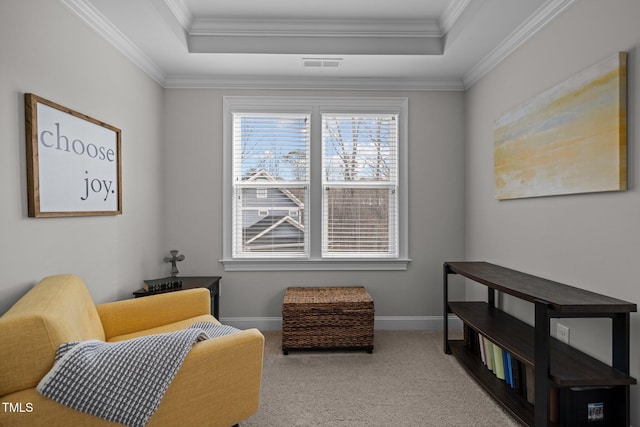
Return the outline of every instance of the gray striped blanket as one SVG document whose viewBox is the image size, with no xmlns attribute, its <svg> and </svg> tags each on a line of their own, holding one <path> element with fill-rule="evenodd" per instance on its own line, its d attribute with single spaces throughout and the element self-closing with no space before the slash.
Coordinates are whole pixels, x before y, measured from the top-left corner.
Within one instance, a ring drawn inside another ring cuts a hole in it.
<svg viewBox="0 0 640 427">
<path fill-rule="evenodd" d="M 58 349 L 53 367 L 39 383 L 36 389 L 44 396 L 77 410 L 132 427 L 141 427 L 145 425 L 158 408 L 163 396 L 191 348 L 196 342 L 238 332 L 236 328 L 209 322 L 197 322 L 187 329 L 179 331 L 142 337 L 120 342 L 110 343 L 94 340 L 63 343 Z"/>
</svg>

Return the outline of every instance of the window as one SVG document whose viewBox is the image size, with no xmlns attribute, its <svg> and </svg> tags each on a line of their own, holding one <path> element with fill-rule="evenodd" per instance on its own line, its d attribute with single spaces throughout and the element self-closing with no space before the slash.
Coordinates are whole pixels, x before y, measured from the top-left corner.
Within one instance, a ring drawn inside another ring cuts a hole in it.
<svg viewBox="0 0 640 427">
<path fill-rule="evenodd" d="M 398 139 L 397 114 L 340 114 L 322 113 L 323 178 L 323 244 L 322 253 L 323 257 L 339 256 L 348 257 L 379 256 L 397 257 L 397 159 Z"/>
<path fill-rule="evenodd" d="M 224 145 L 223 262 L 226 270 L 391 269 L 405 269 L 408 261 L 407 244 L 407 154 L 406 145 L 407 99 L 399 98 L 224 97 Z"/>
<path fill-rule="evenodd" d="M 308 256 L 308 231 L 305 226 L 304 211 L 309 189 L 309 149 L 310 133 L 309 114 L 293 114 L 281 112 L 263 113 L 233 113 L 233 202 L 232 206 L 233 228 L 233 258 L 266 256 L 291 257 Z"/>
</svg>

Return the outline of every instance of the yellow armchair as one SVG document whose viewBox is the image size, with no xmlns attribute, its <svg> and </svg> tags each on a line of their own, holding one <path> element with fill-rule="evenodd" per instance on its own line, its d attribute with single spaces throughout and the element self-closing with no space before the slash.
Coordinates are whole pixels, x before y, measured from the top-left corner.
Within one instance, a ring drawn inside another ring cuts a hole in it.
<svg viewBox="0 0 640 427">
<path fill-rule="evenodd" d="M 210 313 L 210 297 L 207 289 L 195 289 L 97 305 L 93 301 L 82 280 L 75 275 L 58 275 L 43 279 L 0 318 L 0 426 L 116 426 L 120 425 L 64 406 L 39 394 L 35 388 L 44 375 L 51 369 L 58 346 L 63 342 L 96 339 L 111 342 L 188 328 L 192 323 L 204 321 L 218 322 Z M 263 358 L 264 338 L 258 330 L 251 329 L 214 339 L 202 341 L 194 345 L 167 390 L 158 409 L 150 419 L 147 426 L 180 426 L 191 425 L 217 427 L 230 427 L 251 416 L 258 410 Z"/>
</svg>

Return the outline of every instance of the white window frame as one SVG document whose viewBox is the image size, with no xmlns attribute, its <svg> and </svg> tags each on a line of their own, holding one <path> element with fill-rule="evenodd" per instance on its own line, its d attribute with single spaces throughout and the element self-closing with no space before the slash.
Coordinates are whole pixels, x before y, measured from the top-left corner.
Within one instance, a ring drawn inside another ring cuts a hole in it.
<svg viewBox="0 0 640 427">
<path fill-rule="evenodd" d="M 226 271 L 290 271 L 313 270 L 406 270 L 410 260 L 408 250 L 408 100 L 404 97 L 262 97 L 224 96 L 223 101 L 223 218 L 222 226 L 223 254 L 222 262 Z M 233 112 L 304 112 L 311 111 L 311 184 L 308 209 L 309 243 L 309 255 L 305 258 L 266 257 L 262 258 L 234 258 L 232 249 L 233 197 Z M 363 114 L 385 113 L 398 114 L 398 211 L 398 253 L 396 257 L 346 258 L 334 257 L 322 258 L 322 142 L 321 113 L 326 111 L 337 113 L 357 112 Z"/>
</svg>

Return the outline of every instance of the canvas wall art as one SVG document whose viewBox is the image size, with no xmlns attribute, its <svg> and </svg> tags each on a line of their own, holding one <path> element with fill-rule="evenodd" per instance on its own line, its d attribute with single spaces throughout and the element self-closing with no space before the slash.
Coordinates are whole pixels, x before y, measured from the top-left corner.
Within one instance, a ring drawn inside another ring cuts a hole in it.
<svg viewBox="0 0 640 427">
<path fill-rule="evenodd" d="M 494 153 L 495 195 L 498 200 L 581 193 L 626 190 L 626 52 L 619 52 L 575 75 L 526 102 L 505 113 L 496 121 L 494 131 Z"/>
</svg>

